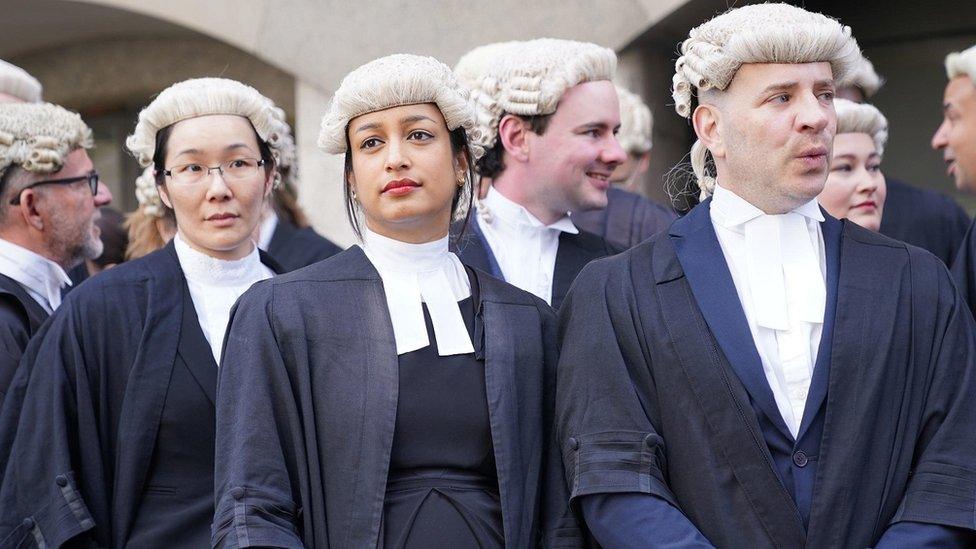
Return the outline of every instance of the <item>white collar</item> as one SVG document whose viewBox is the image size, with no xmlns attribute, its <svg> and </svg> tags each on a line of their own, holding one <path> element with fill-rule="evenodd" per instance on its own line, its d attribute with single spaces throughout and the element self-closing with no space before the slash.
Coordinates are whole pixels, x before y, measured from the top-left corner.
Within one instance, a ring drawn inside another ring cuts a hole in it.
<svg viewBox="0 0 976 549">
<path fill-rule="evenodd" d="M 186 242 L 178 231 L 174 239 L 174 246 L 183 272 L 186 277 L 200 283 L 215 286 L 234 286 L 253 283 L 255 276 L 263 273 L 258 247 L 254 246 L 251 252 L 246 256 L 237 260 L 225 260 L 216 258 L 194 249 Z"/>
<path fill-rule="evenodd" d="M 72 282 L 62 267 L 56 263 L 28 249 L 0 238 L 0 272 L 24 286 L 37 302 L 50 313 L 57 309 L 61 302 L 61 287 L 71 286 Z"/>
<path fill-rule="evenodd" d="M 496 217 L 509 224 L 522 228 L 529 227 L 537 230 L 546 229 L 551 229 L 572 234 L 578 234 L 579 230 L 572 222 L 568 213 L 554 223 L 546 225 L 533 215 L 524 207 L 506 197 L 490 185 L 486 197 L 480 201 L 479 213 L 483 212 L 487 215 L 489 223 Z"/>
<path fill-rule="evenodd" d="M 363 227 L 363 250 L 381 277 L 394 331 L 398 356 L 430 345 L 421 304 L 426 303 L 431 319 L 440 356 L 473 353 L 474 349 L 457 302 L 471 295 L 470 284 L 465 270 L 459 259 L 448 248 L 448 237 L 422 244 L 411 244 L 380 235 Z"/>
<path fill-rule="evenodd" d="M 735 193 L 717 184 L 714 189 L 711 206 L 711 211 L 716 222 L 727 228 L 742 233 L 741 226 L 754 219 L 767 215 L 763 211 Z M 825 219 L 815 198 L 791 211 L 814 221 L 823 222 Z"/>
<path fill-rule="evenodd" d="M 262 221 L 260 225 L 257 246 L 262 250 L 267 251 L 269 247 L 276 229 L 279 223 L 279 218 L 272 208 L 269 212 L 266 218 Z"/>
<path fill-rule="evenodd" d="M 744 237 L 744 257 L 735 258 L 743 263 L 752 291 L 752 299 L 758 325 L 770 329 L 787 331 L 790 327 L 790 314 L 797 319 L 813 323 L 822 323 L 825 311 L 826 289 L 821 264 L 820 223 L 825 220 L 815 198 L 786 214 L 768 215 L 733 192 L 716 184 L 710 210 L 713 222 Z M 811 228 L 810 221 L 816 222 Z"/>
</svg>

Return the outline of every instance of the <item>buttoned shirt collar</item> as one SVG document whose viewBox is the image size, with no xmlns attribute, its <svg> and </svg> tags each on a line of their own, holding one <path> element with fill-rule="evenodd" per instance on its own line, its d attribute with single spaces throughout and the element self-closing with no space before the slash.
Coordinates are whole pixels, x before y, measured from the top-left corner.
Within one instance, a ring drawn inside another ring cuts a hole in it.
<svg viewBox="0 0 976 549">
<path fill-rule="evenodd" d="M 56 263 L 28 249 L 0 238 L 0 273 L 14 280 L 24 288 L 47 312 L 51 313 L 58 308 L 61 302 L 61 287 L 71 286 L 72 282 L 62 267 Z"/>
</svg>

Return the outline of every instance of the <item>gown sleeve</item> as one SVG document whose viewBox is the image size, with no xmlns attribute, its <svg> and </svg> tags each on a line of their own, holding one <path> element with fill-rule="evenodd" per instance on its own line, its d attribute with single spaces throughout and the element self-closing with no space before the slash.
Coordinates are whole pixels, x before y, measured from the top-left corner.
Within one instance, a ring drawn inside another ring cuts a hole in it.
<svg viewBox="0 0 976 549">
<path fill-rule="evenodd" d="M 924 292 L 917 290 L 915 299 L 929 302 L 916 308 L 936 311 L 927 318 L 921 318 L 913 336 L 915 352 L 928 357 L 928 384 L 917 389 L 924 400 L 924 406 L 911 473 L 901 505 L 888 526 L 893 528 L 904 522 L 966 529 L 971 537 L 976 526 L 976 471 L 972 459 L 976 444 L 973 434 L 976 427 L 976 332 L 973 318 L 942 265 L 929 255 L 935 275 L 916 278 L 916 287 L 927 285 L 934 288 Z M 912 529 L 902 526 L 897 529 L 903 532 Z M 923 272 L 927 264 L 914 269 Z"/>
<path fill-rule="evenodd" d="M 0 296 L 0 405 L 14 375 L 23 352 L 30 338 L 25 325 L 26 319 L 16 304 L 11 303 L 12 299 L 4 299 L 8 296 Z"/>
<path fill-rule="evenodd" d="M 695 527 L 683 514 L 665 479 L 666 461 L 662 439 L 645 413 L 639 395 L 650 395 L 654 385 L 639 340 L 639 333 L 632 314 L 634 295 L 620 266 L 604 259 L 588 265 L 577 278 L 560 312 L 560 357 L 557 381 L 557 430 L 572 501 L 577 504 L 585 496 L 605 494 L 647 494 L 662 501 L 677 511 L 675 518 L 684 530 L 695 531 Z M 649 511 L 644 499 L 632 498 L 620 502 L 639 502 L 633 512 Z"/>
<path fill-rule="evenodd" d="M 303 547 L 300 531 L 298 499 L 302 490 L 297 483 L 299 476 L 288 450 L 302 445 L 300 420 L 290 382 L 272 323 L 273 288 L 268 281 L 256 285 L 243 295 L 231 313 L 219 374 L 216 408 L 215 487 L 215 516 L 212 531 L 212 546 L 224 548 L 253 547 Z"/>
<path fill-rule="evenodd" d="M 86 335 L 78 303 L 70 300 L 65 302 L 28 344 L 5 398 L 0 415 L 0 468 L 3 472 L 0 487 L 0 547 L 58 547 L 85 532 L 95 535 L 96 519 L 101 537 L 107 537 L 109 517 L 105 471 L 110 467 L 101 448 L 98 414 L 96 375 L 88 371 L 82 345 Z"/>
<path fill-rule="evenodd" d="M 664 500 L 653 495 L 632 493 L 596 494 L 581 498 L 581 509 L 590 531 L 604 549 L 625 549 L 638 546 L 659 549 L 704 549 L 713 547 L 690 521 L 676 508 Z"/>
</svg>

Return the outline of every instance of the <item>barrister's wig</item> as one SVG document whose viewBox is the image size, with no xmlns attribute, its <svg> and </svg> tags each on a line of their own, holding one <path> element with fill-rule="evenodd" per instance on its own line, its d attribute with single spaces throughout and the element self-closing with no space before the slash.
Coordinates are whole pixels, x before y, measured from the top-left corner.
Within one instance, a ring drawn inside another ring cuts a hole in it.
<svg viewBox="0 0 976 549">
<path fill-rule="evenodd" d="M 4 173 L 9 167 L 16 166 L 28 172 L 36 174 L 50 174 L 59 171 L 63 166 L 69 153 L 78 148 L 91 148 L 93 144 L 92 132 L 78 114 L 49 103 L 0 103 L 0 173 Z"/>
<path fill-rule="evenodd" d="M 650 151 L 652 147 L 652 137 L 653 117 L 650 109 L 639 96 L 617 85 L 617 91 L 619 100 L 621 125 L 617 135 L 618 142 L 625 151 L 631 154 L 641 155 Z"/>
<path fill-rule="evenodd" d="M 167 208 L 161 199 L 158 190 L 154 170 L 154 166 L 150 165 L 136 178 L 135 185 L 135 193 L 139 209 L 147 215 L 154 217 L 164 217 Z"/>
<path fill-rule="evenodd" d="M 884 149 L 888 136 L 888 122 L 884 115 L 875 107 L 869 104 L 861 104 L 839 98 L 835 98 L 834 105 L 837 117 L 837 134 L 852 133 L 863 133 L 869 135 L 874 141 L 877 153 L 883 156 Z"/>
<path fill-rule="evenodd" d="M 841 82 L 853 72 L 862 56 L 860 49 L 848 26 L 841 25 L 837 20 L 787 4 L 776 3 L 750 5 L 730 10 L 691 30 L 680 49 L 681 55 L 676 62 L 672 93 L 677 113 L 683 117 L 690 118 L 693 112 L 692 97 L 710 90 L 726 90 L 739 68 L 747 63 L 781 63 L 792 64 L 822 62 L 830 63 L 835 82 Z M 692 170 L 704 197 L 710 195 L 715 184 L 714 175 L 706 172 L 710 155 L 702 142 L 697 140 L 690 152 Z"/>
<path fill-rule="evenodd" d="M 43 88 L 39 81 L 21 68 L 0 59 L 0 92 L 17 98 L 25 102 L 32 103 L 37 103 L 41 101 Z"/>
<path fill-rule="evenodd" d="M 968 76 L 976 87 L 976 45 L 975 45 L 963 51 L 951 53 L 946 57 L 945 62 L 948 77 L 951 79 L 960 76 Z"/>
<path fill-rule="evenodd" d="M 851 87 L 855 87 L 861 90 L 865 97 L 870 98 L 878 91 L 883 84 L 883 79 L 877 74 L 871 61 L 862 55 L 858 62 L 854 68 L 844 79 L 837 82 L 837 88 Z"/>
<path fill-rule="evenodd" d="M 616 68 L 617 60 L 613 50 L 589 43 L 557 39 L 543 38 L 520 43 L 499 52 L 498 57 L 488 68 L 486 76 L 481 80 L 480 92 L 485 94 L 491 101 L 478 101 L 478 121 L 483 139 L 482 144 L 487 150 L 496 143 L 499 121 L 506 114 L 528 117 L 555 113 L 560 98 L 567 90 L 579 84 L 594 81 L 612 80 Z"/>
<path fill-rule="evenodd" d="M 480 82 L 485 76 L 489 67 L 498 58 L 500 54 L 508 48 L 518 45 L 519 41 L 509 41 L 486 44 L 476 47 L 462 56 L 455 66 L 454 71 L 456 76 L 461 83 L 470 90 L 480 87 Z"/>
<path fill-rule="evenodd" d="M 146 107 L 140 112 L 135 130 L 126 140 L 127 147 L 143 167 L 151 165 L 156 146 L 156 138 L 159 131 L 180 121 L 208 115 L 238 115 L 248 119 L 261 140 L 268 145 L 277 163 L 280 157 L 282 137 L 285 131 L 282 126 L 283 122 L 275 112 L 274 104 L 255 89 L 237 81 L 220 78 L 198 78 L 179 82 L 165 89 Z"/>
<path fill-rule="evenodd" d="M 450 132 L 462 126 L 467 134 L 470 152 L 476 160 L 484 152 L 476 145 L 477 129 L 474 122 L 474 112 L 468 92 L 460 83 L 449 67 L 434 58 L 408 54 L 394 54 L 374 60 L 359 67 L 345 77 L 331 100 L 327 114 L 322 119 L 318 143 L 320 148 L 329 154 L 344 154 L 347 149 L 347 128 L 350 120 L 362 115 L 400 106 L 428 103 L 433 103 L 439 108 Z"/>
</svg>

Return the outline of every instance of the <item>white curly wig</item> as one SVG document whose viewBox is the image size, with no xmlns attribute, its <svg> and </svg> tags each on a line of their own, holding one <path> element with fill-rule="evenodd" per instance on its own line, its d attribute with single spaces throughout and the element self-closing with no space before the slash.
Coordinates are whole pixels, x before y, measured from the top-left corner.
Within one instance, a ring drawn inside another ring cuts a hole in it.
<svg viewBox="0 0 976 549">
<path fill-rule="evenodd" d="M 617 135 L 617 139 L 623 149 L 630 154 L 640 155 L 649 152 L 652 147 L 653 116 L 649 107 L 643 102 L 639 96 L 617 85 L 617 90 L 620 106 L 620 116 L 621 124 Z"/>
<path fill-rule="evenodd" d="M 167 208 L 162 201 L 157 188 L 154 171 L 154 166 L 150 165 L 144 169 L 142 173 L 135 179 L 135 193 L 139 209 L 147 215 L 154 217 L 164 217 Z"/>
<path fill-rule="evenodd" d="M 59 171 L 63 166 L 69 153 L 78 148 L 88 149 L 93 146 L 92 132 L 78 114 L 49 103 L 0 103 L 0 174 L 12 166 L 17 166 L 28 172 L 36 174 L 51 174 Z"/>
<path fill-rule="evenodd" d="M 829 17 L 786 4 L 772 3 L 750 5 L 730 10 L 692 29 L 680 49 L 681 55 L 676 62 L 672 91 L 676 111 L 681 117 L 690 118 L 692 111 L 692 96 L 710 90 L 725 91 L 741 65 L 751 63 L 801 63 L 830 62 L 834 80 L 842 83 L 855 69 L 863 56 L 850 28 Z M 705 172 L 709 155 L 706 147 L 699 139 L 693 146 L 690 153 L 692 169 L 703 196 L 710 196 L 716 180 Z"/>
<path fill-rule="evenodd" d="M 474 122 L 474 112 L 468 92 L 448 66 L 433 58 L 409 54 L 394 54 L 371 61 L 350 72 L 342 81 L 330 103 L 328 112 L 322 119 L 318 143 L 320 148 L 329 154 L 344 154 L 347 149 L 347 126 L 351 120 L 361 115 L 405 105 L 428 103 L 435 103 L 444 117 L 448 129 L 452 131 L 461 126 L 466 130 L 472 155 L 477 159 L 484 151 L 476 145 L 478 141 L 477 129 Z"/>
<path fill-rule="evenodd" d="M 976 45 L 975 45 L 963 51 L 951 53 L 945 58 L 945 63 L 947 74 L 950 79 L 960 76 L 968 76 L 976 87 Z"/>
<path fill-rule="evenodd" d="M 162 91 L 151 103 L 140 112 L 135 130 L 126 140 L 126 146 L 143 167 L 151 165 L 156 145 L 156 136 L 160 130 L 183 120 L 210 115 L 238 115 L 248 118 L 260 139 L 267 143 L 277 162 L 281 161 L 281 141 L 285 132 L 283 121 L 275 111 L 274 104 L 254 88 L 233 80 L 220 78 L 196 78 L 176 83 Z"/>
<path fill-rule="evenodd" d="M 836 134 L 853 133 L 863 133 L 868 135 L 873 139 L 878 154 L 882 156 L 888 137 L 888 122 L 885 116 L 875 107 L 869 104 L 861 104 L 839 98 L 835 98 L 834 105 L 837 117 L 837 129 Z"/>
<path fill-rule="evenodd" d="M 0 92 L 17 98 L 25 102 L 32 103 L 37 103 L 42 101 L 42 95 L 43 89 L 41 84 L 38 80 L 21 68 L 0 59 Z"/>
<path fill-rule="evenodd" d="M 497 138 L 498 124 L 505 113 L 521 116 L 549 115 L 555 112 L 560 98 L 569 89 L 584 82 L 612 80 L 616 69 L 617 59 L 613 50 L 590 43 L 559 39 L 543 38 L 519 43 L 499 51 L 497 59 L 488 66 L 486 75 L 481 79 L 479 93 L 485 95 L 477 97 L 478 121 L 483 140 L 480 144 L 487 149 L 493 146 Z"/>
<path fill-rule="evenodd" d="M 462 56 L 455 66 L 454 71 L 459 81 L 470 90 L 480 87 L 481 78 L 483 79 L 492 63 L 507 49 L 519 45 L 520 41 L 510 41 L 486 44 L 476 47 Z"/>
<path fill-rule="evenodd" d="M 862 56 L 851 72 L 844 79 L 837 82 L 837 87 L 855 87 L 860 89 L 866 98 L 869 98 L 876 94 L 883 84 L 883 79 L 879 76 L 870 60 Z"/>
</svg>

